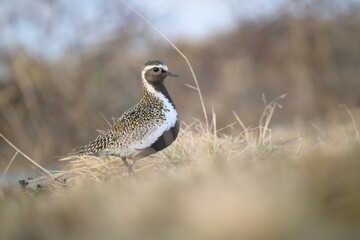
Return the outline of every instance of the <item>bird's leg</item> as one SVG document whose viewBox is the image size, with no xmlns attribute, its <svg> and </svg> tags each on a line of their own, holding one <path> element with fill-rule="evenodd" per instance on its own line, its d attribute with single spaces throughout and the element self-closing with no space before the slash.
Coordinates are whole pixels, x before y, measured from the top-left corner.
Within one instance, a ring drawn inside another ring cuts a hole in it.
<svg viewBox="0 0 360 240">
<path fill-rule="evenodd" d="M 121 157 L 122 160 L 128 169 L 128 173 L 130 177 L 131 176 L 135 174 L 134 173 L 132 169 L 134 164 L 129 164 L 127 160 L 125 159 L 127 158 Z"/>
<path fill-rule="evenodd" d="M 136 176 L 132 169 L 133 169 L 134 166 L 136 162 L 137 161 L 133 159 L 132 161 L 134 162 L 131 164 L 130 165 L 131 170 L 133 175 L 133 176 L 137 177 Z"/>
</svg>

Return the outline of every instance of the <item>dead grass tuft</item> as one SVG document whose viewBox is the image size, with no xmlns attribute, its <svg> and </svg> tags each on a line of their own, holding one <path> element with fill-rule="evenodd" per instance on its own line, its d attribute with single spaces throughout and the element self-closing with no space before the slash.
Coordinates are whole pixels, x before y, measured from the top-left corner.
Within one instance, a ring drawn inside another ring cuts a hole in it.
<svg viewBox="0 0 360 240">
<path fill-rule="evenodd" d="M 23 182 L 20 192 L 7 188 L 2 188 L 0 200 L 0 218 L 4 224 L 0 224 L 0 239 L 26 238 L 30 235 L 38 239 L 97 239 L 105 237 L 109 239 L 125 238 L 138 239 L 320 239 L 337 239 L 341 236 L 354 236 L 359 233 L 357 227 L 360 222 L 360 211 L 357 204 L 360 200 L 359 183 L 360 156 L 356 131 L 346 128 L 347 141 L 338 142 L 336 136 L 340 136 L 341 128 L 330 128 L 327 138 L 313 138 L 309 136 L 294 139 L 288 135 L 279 142 L 275 138 L 278 134 L 269 127 L 275 109 L 278 105 L 277 101 L 271 101 L 266 107 L 256 128 L 245 127 L 239 117 L 235 115 L 242 130 L 237 130 L 232 123 L 233 134 L 226 134 L 216 128 L 216 114 L 213 113 L 212 124 L 207 125 L 197 120 L 190 124 L 183 123 L 178 139 L 167 149 L 150 157 L 139 160 L 135 166 L 136 177 L 129 179 L 126 168 L 118 158 L 100 158 L 92 156 L 73 156 L 62 159 L 66 166 L 64 171 L 53 173 L 54 178 L 44 177 Z M 349 127 L 354 126 L 354 119 L 349 121 Z M 30 227 L 27 219 L 32 219 Z"/>
</svg>

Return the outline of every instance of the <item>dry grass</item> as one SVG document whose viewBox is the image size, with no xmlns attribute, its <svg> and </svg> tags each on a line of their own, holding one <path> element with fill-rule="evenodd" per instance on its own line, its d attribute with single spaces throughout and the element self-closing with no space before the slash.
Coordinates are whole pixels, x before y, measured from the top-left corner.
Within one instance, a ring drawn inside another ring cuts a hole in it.
<svg viewBox="0 0 360 240">
<path fill-rule="evenodd" d="M 271 102 L 265 109 L 259 126 L 255 128 L 240 127 L 241 119 L 237 118 L 239 125 L 231 125 L 233 134 L 224 134 L 216 128 L 215 117 L 209 127 L 199 121 L 189 125 L 183 124 L 180 135 L 175 143 L 164 151 L 153 156 L 138 161 L 135 167 L 136 177 L 128 179 L 127 170 L 119 160 L 114 158 L 78 157 L 67 158 L 67 168 L 61 173 L 56 173 L 57 177 L 55 181 L 43 178 L 32 180 L 18 192 L 13 189 L 2 188 L 0 203 L 0 239 L 190 239 L 355 239 L 359 237 L 360 211 L 359 205 L 360 197 L 360 160 L 359 141 L 356 130 L 357 119 L 348 122 L 349 128 L 342 126 L 332 127 L 318 134 L 319 138 L 305 136 L 291 140 L 289 135 L 284 136 L 288 141 L 275 139 L 277 134 L 268 127 L 277 102 Z M 346 142 L 339 138 L 346 128 Z M 36 187 L 39 181 L 47 184 Z M 320 137 L 327 133 L 326 139 Z"/>
</svg>

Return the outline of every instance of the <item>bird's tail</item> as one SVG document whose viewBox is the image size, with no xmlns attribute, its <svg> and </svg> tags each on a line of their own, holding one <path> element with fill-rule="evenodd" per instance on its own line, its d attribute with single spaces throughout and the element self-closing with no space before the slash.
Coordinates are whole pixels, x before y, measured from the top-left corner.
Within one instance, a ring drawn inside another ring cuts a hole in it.
<svg viewBox="0 0 360 240">
<path fill-rule="evenodd" d="M 87 149 L 88 149 L 88 145 L 83 145 L 85 146 L 78 147 L 72 150 L 68 155 L 80 155 L 78 156 L 85 155 L 91 155 Z"/>
<path fill-rule="evenodd" d="M 93 155 L 102 150 L 106 148 L 108 141 L 108 140 L 105 136 L 100 138 L 99 138 L 94 141 L 89 143 L 89 144 L 73 149 L 70 155 Z"/>
</svg>

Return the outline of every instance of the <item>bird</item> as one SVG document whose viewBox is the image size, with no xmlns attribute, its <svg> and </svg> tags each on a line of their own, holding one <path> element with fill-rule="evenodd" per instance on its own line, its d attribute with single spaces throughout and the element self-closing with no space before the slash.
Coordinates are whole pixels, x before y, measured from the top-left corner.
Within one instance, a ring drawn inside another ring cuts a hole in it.
<svg viewBox="0 0 360 240">
<path fill-rule="evenodd" d="M 80 155 L 113 156 L 120 157 L 128 169 L 129 176 L 133 174 L 133 167 L 137 160 L 145 157 L 160 151 L 171 145 L 177 137 L 179 132 L 180 124 L 177 111 L 174 103 L 164 84 L 166 77 L 180 77 L 177 75 L 169 72 L 167 65 L 160 60 L 152 60 L 146 62 L 143 66 L 141 72 L 141 83 L 143 91 L 143 96 L 137 104 L 130 108 L 121 115 L 108 130 L 101 134 L 94 140 L 83 146 L 74 149 L 73 154 Z M 128 159 L 132 159 L 133 163 L 129 165 Z"/>
</svg>

